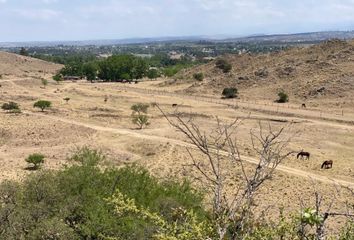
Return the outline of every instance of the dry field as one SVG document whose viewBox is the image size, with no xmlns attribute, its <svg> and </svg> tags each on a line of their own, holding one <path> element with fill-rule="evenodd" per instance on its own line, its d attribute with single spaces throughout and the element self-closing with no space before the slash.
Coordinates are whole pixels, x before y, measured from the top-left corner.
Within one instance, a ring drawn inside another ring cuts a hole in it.
<svg viewBox="0 0 354 240">
<path fill-rule="evenodd" d="M 257 159 L 250 142 L 250 129 L 258 129 L 260 122 L 265 125 L 270 124 L 275 129 L 288 124 L 286 134 L 290 136 L 299 131 L 289 146 L 289 150 L 296 151 L 303 149 L 311 153 L 311 160 L 299 160 L 293 155 L 284 161 L 277 171 L 273 179 L 267 183 L 258 197 L 262 199 L 259 207 L 270 206 L 269 214 L 275 215 L 281 205 L 288 211 L 299 209 L 301 199 L 309 205 L 313 203 L 313 192 L 317 189 L 326 196 L 324 201 L 328 203 L 335 195 L 336 201 L 334 209 L 344 211 L 346 201 L 354 205 L 354 199 L 346 191 L 336 192 L 334 184 L 354 188 L 354 111 L 348 108 L 342 117 L 340 109 L 317 106 L 301 110 L 297 104 L 277 106 L 267 101 L 252 102 L 244 100 L 222 100 L 218 97 L 210 98 L 196 97 L 174 92 L 182 89 L 181 85 L 175 86 L 158 87 L 159 82 L 145 82 L 137 84 L 105 83 L 65 82 L 58 85 L 51 81 L 46 88 L 42 88 L 40 78 L 26 77 L 0 79 L 0 102 L 14 101 L 19 103 L 23 113 L 17 115 L 0 112 L 0 181 L 11 179 L 20 180 L 31 172 L 25 171 L 26 165 L 25 159 L 30 153 L 39 152 L 47 156 L 43 169 L 59 169 L 68 163 L 68 157 L 75 148 L 86 145 L 102 150 L 109 158 L 104 164 L 110 166 L 120 166 L 134 163 L 147 167 L 153 174 L 163 178 L 175 177 L 193 179 L 195 171 L 189 166 L 191 160 L 185 148 L 192 147 L 185 137 L 173 129 L 164 118 L 157 108 L 150 107 L 149 112 L 151 124 L 146 129 L 138 130 L 131 122 L 131 113 L 130 106 L 136 103 L 158 103 L 166 113 L 173 112 L 172 103 L 178 104 L 178 110 L 186 116 L 192 117 L 204 131 L 209 132 L 215 127 L 215 116 L 228 123 L 238 117 L 241 122 L 236 135 L 241 153 L 250 168 Z M 53 101 L 53 107 L 43 113 L 32 107 L 34 102 L 39 99 Z M 333 168 L 326 170 L 320 169 L 322 162 L 330 159 L 334 161 Z M 231 179 L 236 180 L 240 170 L 227 167 Z M 332 227 L 341 224 L 343 219 L 338 218 L 332 223 Z M 70 98 L 68 104 L 62 99 L 66 97 Z M 104 97 L 108 97 L 108 101 L 104 102 Z M 198 158 L 198 153 L 193 150 Z"/>
</svg>

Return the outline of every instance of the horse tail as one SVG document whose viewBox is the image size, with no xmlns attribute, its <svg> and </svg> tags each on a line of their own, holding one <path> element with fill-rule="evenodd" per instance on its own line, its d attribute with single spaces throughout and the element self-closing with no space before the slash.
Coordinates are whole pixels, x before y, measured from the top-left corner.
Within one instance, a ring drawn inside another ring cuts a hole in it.
<svg viewBox="0 0 354 240">
<path fill-rule="evenodd" d="M 302 153 L 298 153 L 297 156 L 297 160 L 301 154 Z"/>
<path fill-rule="evenodd" d="M 325 162 L 323 162 L 322 166 L 321 164 L 321 169 L 323 169 L 326 164 L 326 160 Z"/>
</svg>

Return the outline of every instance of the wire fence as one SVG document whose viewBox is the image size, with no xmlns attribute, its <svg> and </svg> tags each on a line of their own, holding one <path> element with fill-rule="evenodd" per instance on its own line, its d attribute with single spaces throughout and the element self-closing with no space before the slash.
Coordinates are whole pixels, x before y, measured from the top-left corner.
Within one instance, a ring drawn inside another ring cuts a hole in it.
<svg viewBox="0 0 354 240">
<path fill-rule="evenodd" d="M 276 103 L 266 102 L 248 99 L 222 99 L 214 97 L 208 96 L 188 95 L 174 92 L 170 92 L 165 90 L 159 90 L 146 88 L 136 87 L 119 86 L 120 89 L 128 91 L 134 91 L 140 93 L 154 95 L 183 98 L 185 99 L 187 98 L 194 101 L 210 103 L 226 106 L 232 108 L 242 108 L 258 112 L 262 112 L 275 113 L 284 115 L 289 116 L 299 116 L 307 118 L 312 118 L 337 121 L 345 123 L 354 124 L 354 118 L 353 120 L 346 118 L 354 114 L 346 112 L 344 109 L 324 111 L 323 109 L 312 107 L 308 107 L 296 106 L 291 104 L 281 103 Z"/>
</svg>

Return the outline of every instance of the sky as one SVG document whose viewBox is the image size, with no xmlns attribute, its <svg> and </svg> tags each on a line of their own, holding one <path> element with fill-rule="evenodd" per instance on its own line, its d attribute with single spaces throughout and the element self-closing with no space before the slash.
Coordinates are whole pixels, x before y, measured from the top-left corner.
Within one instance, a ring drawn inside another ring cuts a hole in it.
<svg viewBox="0 0 354 240">
<path fill-rule="evenodd" d="M 203 0 L 0 0 L 0 42 L 75 40 L 115 39 L 143 37 L 180 36 L 222 35 L 231 36 L 241 36 L 259 34 L 291 33 L 334 30 L 354 30 L 354 0 Z"/>
</svg>

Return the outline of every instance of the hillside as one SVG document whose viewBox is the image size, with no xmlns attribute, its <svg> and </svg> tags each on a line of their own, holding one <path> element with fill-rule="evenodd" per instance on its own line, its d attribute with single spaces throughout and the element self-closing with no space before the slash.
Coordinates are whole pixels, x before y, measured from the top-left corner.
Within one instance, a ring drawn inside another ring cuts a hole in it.
<svg viewBox="0 0 354 240">
<path fill-rule="evenodd" d="M 282 88 L 294 99 L 301 101 L 308 99 L 333 99 L 351 97 L 354 92 L 354 42 L 349 42 L 338 40 L 330 40 L 317 45 L 305 48 L 293 48 L 285 51 L 267 54 L 251 55 L 253 54 L 229 55 L 224 57 L 233 67 L 230 73 L 224 73 L 219 69 L 215 67 L 215 61 L 186 70 L 177 76 L 177 82 L 181 83 L 187 81 L 195 81 L 187 90 L 186 91 L 190 93 L 200 93 L 219 94 L 224 87 L 237 87 L 240 91 L 241 97 L 254 97 L 262 99 L 273 99 L 275 94 Z M 206 78 L 201 82 L 193 80 L 193 74 L 199 72 L 203 72 Z"/>
<path fill-rule="evenodd" d="M 0 51 L 0 73 L 4 78 L 7 75 L 15 76 L 19 77 L 41 75 L 48 73 L 49 74 L 53 74 L 62 67 L 62 65 L 51 63 L 37 59 L 23 56 L 11 53 L 3 52 Z"/>
</svg>

